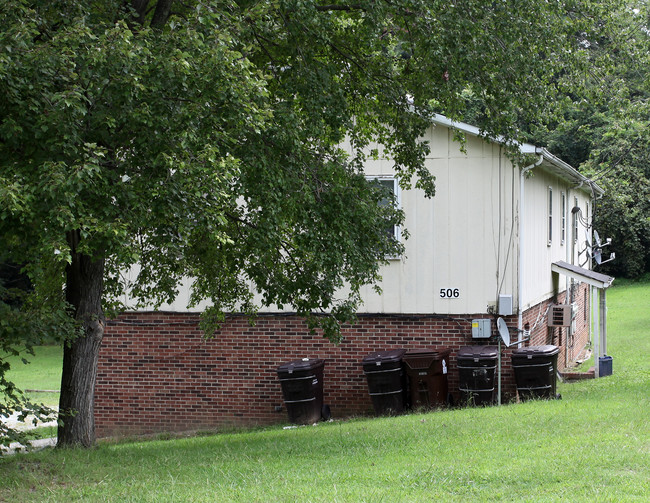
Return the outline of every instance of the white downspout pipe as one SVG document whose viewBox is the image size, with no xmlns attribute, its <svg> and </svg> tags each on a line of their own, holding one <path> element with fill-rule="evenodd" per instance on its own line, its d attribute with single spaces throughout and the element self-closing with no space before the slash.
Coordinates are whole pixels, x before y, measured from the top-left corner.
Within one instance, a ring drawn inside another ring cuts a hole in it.
<svg viewBox="0 0 650 503">
<path fill-rule="evenodd" d="M 518 315 L 518 340 L 523 330 L 523 278 L 524 270 L 523 266 L 524 260 L 524 211 L 524 184 L 527 172 L 540 165 L 544 159 L 540 149 L 536 149 L 536 153 L 539 155 L 539 159 L 534 163 L 523 168 L 520 173 L 519 217 L 519 242 L 518 265 Z M 521 347 L 520 343 L 517 347 Z"/>
</svg>

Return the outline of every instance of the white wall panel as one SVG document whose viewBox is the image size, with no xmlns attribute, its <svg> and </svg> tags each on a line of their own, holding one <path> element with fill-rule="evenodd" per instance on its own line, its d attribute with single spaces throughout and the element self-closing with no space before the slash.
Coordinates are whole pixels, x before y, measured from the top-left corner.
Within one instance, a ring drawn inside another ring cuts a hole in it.
<svg viewBox="0 0 650 503">
<path fill-rule="evenodd" d="M 502 285 L 501 293 L 515 294 L 516 276 L 516 230 L 511 227 L 516 224 L 514 213 L 517 194 L 513 192 L 513 169 L 509 161 L 502 155 L 499 172 L 499 147 L 469 136 L 465 145 L 466 152 L 462 152 L 458 142 L 453 141 L 453 133 L 446 128 L 440 126 L 431 130 L 430 141 L 433 151 L 425 163 L 436 178 L 436 196 L 432 199 L 425 199 L 419 191 L 402 191 L 402 205 L 406 214 L 406 226 L 412 236 L 406 241 L 406 258 L 402 261 L 395 261 L 383 269 L 382 296 L 375 295 L 370 288 L 365 289 L 363 312 L 437 313 L 450 314 L 484 312 L 488 303 L 496 303 L 498 284 Z M 451 298 L 441 298 L 441 290 L 452 292 Z"/>
<path fill-rule="evenodd" d="M 518 309 L 519 229 L 519 172 L 503 154 L 499 146 L 470 135 L 466 137 L 465 153 L 449 128 L 439 125 L 430 129 L 427 136 L 432 150 L 425 164 L 436 178 L 436 196 L 431 199 L 425 198 L 421 190 L 414 189 L 401 191 L 401 203 L 405 213 L 405 226 L 411 237 L 405 241 L 406 253 L 404 258 L 390 261 L 382 270 L 381 294 L 377 294 L 370 286 L 362 288 L 364 303 L 359 311 L 369 313 L 412 313 L 469 314 L 486 312 L 488 305 L 496 306 L 499 294 L 512 294 L 514 310 Z M 544 171 L 542 167 L 533 169 L 533 175 L 525 180 L 524 199 L 523 302 L 525 308 L 549 297 L 553 288 L 550 266 L 553 261 L 571 259 L 571 211 L 576 195 L 585 214 L 588 195 L 584 191 L 571 190 L 567 183 Z M 365 171 L 368 176 L 394 176 L 391 160 L 384 159 L 368 160 Z M 547 246 L 547 191 L 549 186 L 554 187 L 554 241 Z M 560 194 L 563 189 L 567 195 L 567 238 L 565 244 L 560 243 Z M 184 312 L 188 297 L 189 282 L 182 287 L 177 301 L 160 309 Z M 584 230 L 581 226 L 575 252 L 576 262 L 579 249 L 584 249 Z M 452 293 L 451 298 L 441 298 L 441 289 Z M 277 312 L 278 308 L 270 307 L 264 311 Z"/>
</svg>

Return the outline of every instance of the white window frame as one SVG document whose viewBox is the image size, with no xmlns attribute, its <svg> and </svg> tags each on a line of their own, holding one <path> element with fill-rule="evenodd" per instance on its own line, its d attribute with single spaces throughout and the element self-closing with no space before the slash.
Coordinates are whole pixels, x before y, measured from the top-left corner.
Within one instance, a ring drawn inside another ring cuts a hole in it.
<svg viewBox="0 0 650 503">
<path fill-rule="evenodd" d="M 566 192 L 562 191 L 560 195 L 560 199 L 562 208 L 562 212 L 560 215 L 560 244 L 563 245 L 566 241 Z"/>
<path fill-rule="evenodd" d="M 395 176 L 391 175 L 366 175 L 366 179 L 370 181 L 375 181 L 381 182 L 392 181 L 393 185 L 393 192 L 395 196 L 395 203 L 397 209 L 401 209 L 401 189 L 399 185 L 398 181 Z M 394 237 L 397 242 L 401 242 L 401 227 L 398 225 L 393 225 L 393 233 Z"/>
</svg>

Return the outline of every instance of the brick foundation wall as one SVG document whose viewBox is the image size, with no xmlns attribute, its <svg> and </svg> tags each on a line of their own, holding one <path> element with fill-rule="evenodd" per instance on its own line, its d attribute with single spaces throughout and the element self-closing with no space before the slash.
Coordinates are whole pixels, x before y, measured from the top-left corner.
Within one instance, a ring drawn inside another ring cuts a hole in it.
<svg viewBox="0 0 650 503">
<path fill-rule="evenodd" d="M 575 285 L 572 294 L 573 301 L 578 304 L 578 311 L 575 320 L 575 332 L 570 334 L 568 329 L 564 327 L 547 327 L 548 311 L 551 304 L 564 303 L 566 299 L 566 291 L 559 295 L 556 301 L 551 299 L 541 303 L 525 312 L 522 319 L 524 329 L 528 326 L 531 331 L 529 346 L 551 344 L 561 347 L 558 356 L 558 369 L 563 369 L 573 366 L 580 354 L 590 341 L 589 328 L 590 309 L 589 286 L 585 284 Z"/>
<path fill-rule="evenodd" d="M 399 348 L 410 350 L 444 348 L 451 348 L 448 378 L 449 390 L 458 402 L 458 373 L 456 369 L 456 353 L 460 347 L 468 345 L 498 345 L 496 319 L 492 324 L 491 339 L 471 340 L 471 319 L 490 317 L 484 314 L 447 317 L 431 315 L 360 315 L 357 323 L 343 327 L 343 342 L 337 347 L 317 334 L 312 336 L 301 318 L 291 315 L 262 315 L 252 327 L 244 316 L 230 316 L 213 339 L 204 340 L 198 326 L 199 316 L 193 313 L 124 313 L 108 323 L 99 358 L 95 411 L 96 433 L 99 437 L 210 429 L 236 425 L 247 426 L 286 422 L 287 418 L 276 370 L 283 363 L 305 357 L 325 359 L 324 380 L 324 402 L 330 405 L 334 418 L 373 413 L 361 360 L 371 352 Z M 510 360 L 511 350 L 502 350 L 502 394 L 504 401 L 514 399 L 516 391 Z M 550 335 L 545 319 L 534 329 L 532 344 L 546 344 Z M 525 313 L 524 320 L 532 324 L 547 307 L 539 305 Z M 516 340 L 516 315 L 506 319 Z M 582 334 L 574 339 L 582 341 Z"/>
</svg>

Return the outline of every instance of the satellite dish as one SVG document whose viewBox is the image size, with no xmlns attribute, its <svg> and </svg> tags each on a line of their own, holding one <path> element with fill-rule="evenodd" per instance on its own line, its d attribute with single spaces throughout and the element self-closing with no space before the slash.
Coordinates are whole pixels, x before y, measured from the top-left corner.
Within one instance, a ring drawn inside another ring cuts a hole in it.
<svg viewBox="0 0 650 503">
<path fill-rule="evenodd" d="M 601 251 L 598 247 L 597 249 L 595 249 L 593 253 L 593 257 L 596 263 L 599 265 L 602 263 L 602 256 Z"/>
<path fill-rule="evenodd" d="M 598 233 L 595 229 L 594 232 L 594 240 L 598 248 L 602 246 L 600 238 Z"/>
<path fill-rule="evenodd" d="M 585 241 L 588 248 L 591 248 L 592 245 L 591 244 L 589 233 L 589 231 L 585 229 Z"/>
<path fill-rule="evenodd" d="M 506 323 L 503 318 L 499 317 L 497 321 L 497 327 L 502 340 L 507 348 L 510 344 L 510 333 Z"/>
</svg>

